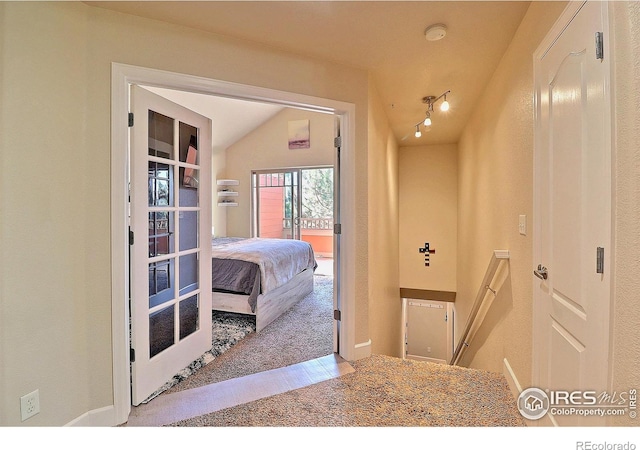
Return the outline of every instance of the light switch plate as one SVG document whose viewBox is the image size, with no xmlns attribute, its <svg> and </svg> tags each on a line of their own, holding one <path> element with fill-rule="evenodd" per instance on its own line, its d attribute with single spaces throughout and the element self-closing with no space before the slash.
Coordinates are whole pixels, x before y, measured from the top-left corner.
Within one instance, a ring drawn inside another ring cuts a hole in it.
<svg viewBox="0 0 640 450">
<path fill-rule="evenodd" d="M 519 224 L 518 229 L 519 227 L 519 233 L 522 235 L 526 235 L 526 215 L 519 215 Z"/>
</svg>

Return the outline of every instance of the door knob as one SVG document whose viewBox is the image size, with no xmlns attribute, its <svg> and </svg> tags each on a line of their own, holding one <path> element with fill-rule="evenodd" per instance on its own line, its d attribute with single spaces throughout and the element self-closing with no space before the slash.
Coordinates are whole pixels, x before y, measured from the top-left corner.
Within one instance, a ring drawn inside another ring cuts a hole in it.
<svg viewBox="0 0 640 450">
<path fill-rule="evenodd" d="M 548 275 L 548 273 L 547 268 L 542 266 L 543 265 L 538 265 L 538 267 L 535 271 L 534 269 L 534 275 L 539 278 L 545 280 L 547 279 Z"/>
</svg>

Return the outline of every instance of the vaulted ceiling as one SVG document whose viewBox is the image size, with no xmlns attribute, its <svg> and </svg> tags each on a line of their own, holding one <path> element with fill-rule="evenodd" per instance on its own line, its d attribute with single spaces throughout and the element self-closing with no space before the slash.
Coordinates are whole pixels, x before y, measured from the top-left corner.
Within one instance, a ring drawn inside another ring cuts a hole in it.
<svg viewBox="0 0 640 450">
<path fill-rule="evenodd" d="M 457 142 L 475 105 L 508 46 L 530 3 L 522 1 L 335 1 L 195 1 L 126 1 L 86 2 L 91 5 L 198 29 L 266 45 L 294 53 L 369 70 L 381 98 L 395 136 L 401 146 Z M 452 91 L 447 99 L 452 107 L 446 114 L 436 110 L 433 116 L 433 125 L 419 138 L 414 138 L 415 125 L 423 119 L 427 108 L 421 99 L 429 95 L 438 96 L 448 90 Z M 446 25 L 447 33 L 443 40 L 427 41 L 424 32 L 428 26 L 439 23 Z"/>
</svg>

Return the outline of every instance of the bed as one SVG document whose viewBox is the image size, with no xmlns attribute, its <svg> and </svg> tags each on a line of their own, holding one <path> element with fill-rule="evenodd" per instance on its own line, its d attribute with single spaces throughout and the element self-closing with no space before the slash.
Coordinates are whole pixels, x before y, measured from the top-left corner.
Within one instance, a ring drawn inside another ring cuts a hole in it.
<svg viewBox="0 0 640 450">
<path fill-rule="evenodd" d="M 247 238 L 213 238 L 212 243 L 212 310 L 254 315 L 256 319 L 256 332 L 261 330 L 307 295 L 313 291 L 313 273 L 317 266 L 314 253 L 310 244 L 303 241 L 288 239 Z"/>
</svg>

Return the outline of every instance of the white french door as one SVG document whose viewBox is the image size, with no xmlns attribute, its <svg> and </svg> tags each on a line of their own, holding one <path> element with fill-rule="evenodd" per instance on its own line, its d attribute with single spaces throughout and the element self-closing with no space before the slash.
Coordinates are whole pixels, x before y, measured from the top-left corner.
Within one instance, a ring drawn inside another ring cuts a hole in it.
<svg viewBox="0 0 640 450">
<path fill-rule="evenodd" d="M 611 260 L 612 244 L 611 215 L 611 156 L 608 70 L 610 66 L 606 52 L 603 61 L 596 49 L 596 34 L 605 31 L 607 5 L 600 2 L 586 2 L 566 27 L 549 36 L 550 47 L 540 51 L 536 57 L 536 97 L 538 104 L 536 114 L 535 192 L 534 281 L 534 386 L 551 391 L 576 391 L 593 390 L 599 393 L 607 390 L 609 359 L 609 325 L 611 290 Z M 602 419 L 588 419 L 576 414 L 563 416 L 548 416 L 553 424 L 574 426 L 590 424 L 602 424 Z"/>
<path fill-rule="evenodd" d="M 130 252 L 131 341 L 134 357 L 131 365 L 132 375 L 132 405 L 138 405 L 181 370 L 211 348 L 211 247 L 210 243 L 211 213 L 211 120 L 137 86 L 132 86 L 131 103 L 134 120 L 130 135 L 130 229 L 133 237 Z"/>
</svg>

